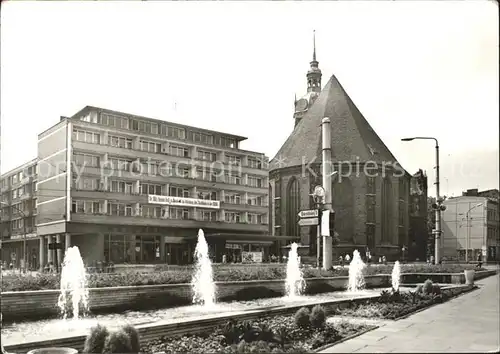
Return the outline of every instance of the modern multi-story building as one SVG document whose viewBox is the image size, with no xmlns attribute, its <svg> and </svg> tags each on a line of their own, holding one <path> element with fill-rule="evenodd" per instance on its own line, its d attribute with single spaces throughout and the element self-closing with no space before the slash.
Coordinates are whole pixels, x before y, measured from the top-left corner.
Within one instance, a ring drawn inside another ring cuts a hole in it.
<svg viewBox="0 0 500 354">
<path fill-rule="evenodd" d="M 36 216 L 36 158 L 2 175 L 0 179 L 0 234 L 2 242 L 2 260 L 8 264 L 12 263 L 13 267 L 20 267 L 24 266 L 25 257 L 30 268 L 37 268 L 39 256 L 37 249 L 38 248 L 35 218 Z"/>
<path fill-rule="evenodd" d="M 62 251 L 49 250 L 48 244 L 61 244 L 62 249 L 77 244 L 86 263 L 97 261 L 120 263 L 157 263 L 182 264 L 191 262 L 199 228 L 204 230 L 214 260 L 220 262 L 224 253 L 228 261 L 237 261 L 253 255 L 255 262 L 267 257 L 272 248 L 274 238 L 268 234 L 268 159 L 263 153 L 241 150 L 239 146 L 244 137 L 218 132 L 88 106 L 70 118 L 62 117 L 59 122 L 38 136 L 38 176 L 37 231 L 40 238 L 40 257 L 42 262 L 53 262 L 56 255 L 61 261 Z"/>
<path fill-rule="evenodd" d="M 477 189 L 475 193 L 468 193 L 467 195 L 448 199 L 443 202 L 447 209 L 442 213 L 443 235 L 443 256 L 449 259 L 457 259 L 463 262 L 466 258 L 466 252 L 469 260 L 477 260 L 478 253 L 482 253 L 483 260 L 489 261 L 500 260 L 500 255 L 499 224 L 500 224 L 498 203 L 498 199 L 490 198 L 478 195 Z"/>
</svg>

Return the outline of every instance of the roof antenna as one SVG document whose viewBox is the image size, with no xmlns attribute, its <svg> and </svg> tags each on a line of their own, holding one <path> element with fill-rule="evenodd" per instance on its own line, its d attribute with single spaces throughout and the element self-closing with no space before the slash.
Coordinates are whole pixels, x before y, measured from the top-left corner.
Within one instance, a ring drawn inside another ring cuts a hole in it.
<svg viewBox="0 0 500 354">
<path fill-rule="evenodd" d="M 313 61 L 316 61 L 316 52 L 315 37 L 315 30 L 313 30 Z"/>
</svg>

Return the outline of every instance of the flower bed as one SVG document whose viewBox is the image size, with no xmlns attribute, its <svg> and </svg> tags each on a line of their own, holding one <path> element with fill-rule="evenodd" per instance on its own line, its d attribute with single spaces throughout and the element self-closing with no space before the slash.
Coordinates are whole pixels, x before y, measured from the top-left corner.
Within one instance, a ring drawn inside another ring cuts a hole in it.
<svg viewBox="0 0 500 354">
<path fill-rule="evenodd" d="M 344 316 L 370 318 L 387 319 L 394 320 L 410 314 L 421 309 L 446 301 L 453 295 L 446 290 L 441 290 L 438 284 L 434 284 L 429 279 L 423 285 L 419 285 L 415 291 L 406 292 L 390 291 L 382 291 L 380 297 L 374 302 L 368 300 L 364 303 L 358 304 L 354 304 L 346 308 L 336 310 L 335 314 Z"/>
<path fill-rule="evenodd" d="M 190 283 L 192 274 L 189 270 L 179 269 L 180 270 L 159 271 L 143 273 L 137 272 L 115 273 L 93 273 L 88 275 L 88 286 L 92 288 L 150 285 Z M 214 267 L 214 277 L 216 281 L 274 280 L 286 278 L 286 268 L 281 265 L 271 266 L 262 266 L 223 268 Z M 59 276 L 52 274 L 25 275 L 20 274 L 3 275 L 2 291 L 19 291 L 59 289 Z M 401 266 L 403 273 L 461 273 L 466 269 L 484 270 L 471 265 L 438 265 L 406 264 Z M 344 276 L 348 276 L 348 268 L 344 267 L 327 271 L 310 268 L 303 268 L 304 278 L 314 278 Z M 393 265 L 372 265 L 365 268 L 365 275 L 384 274 L 391 274 Z"/>
<path fill-rule="evenodd" d="M 177 353 L 181 352 L 190 353 L 310 353 L 323 346 L 334 343 L 345 338 L 374 327 L 363 324 L 357 324 L 342 322 L 334 324 L 326 323 L 325 311 L 320 306 L 316 306 L 310 314 L 306 308 L 302 308 L 293 316 L 277 316 L 270 318 L 262 319 L 258 322 L 244 322 L 240 324 L 231 321 L 225 326 L 204 334 L 179 337 L 175 338 L 162 338 L 148 343 L 142 347 L 143 353 Z"/>
</svg>

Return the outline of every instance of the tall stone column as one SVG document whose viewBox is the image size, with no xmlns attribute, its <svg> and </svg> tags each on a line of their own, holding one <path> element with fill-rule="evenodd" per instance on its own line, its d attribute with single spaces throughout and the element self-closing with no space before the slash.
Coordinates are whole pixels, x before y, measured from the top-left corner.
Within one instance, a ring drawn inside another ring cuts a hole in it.
<svg viewBox="0 0 500 354">
<path fill-rule="evenodd" d="M 45 240 L 43 236 L 41 237 L 39 237 L 39 270 L 42 271 L 46 261 L 45 262 L 46 257 L 45 242 Z"/>
<path fill-rule="evenodd" d="M 56 250 L 57 254 L 57 260 L 58 264 L 57 267 L 59 267 L 59 263 L 60 265 L 63 261 L 63 251 L 62 249 L 58 249 Z M 61 236 L 62 235 L 58 234 L 56 236 L 56 241 L 57 243 L 61 243 Z"/>
<path fill-rule="evenodd" d="M 47 263 L 53 262 L 54 260 L 53 254 L 53 250 L 52 250 L 49 248 L 48 251 Z M 48 242 L 48 248 L 53 242 L 53 236 L 49 235 L 51 236 L 47 236 Z"/>
<path fill-rule="evenodd" d="M 71 235 L 70 233 L 66 233 L 65 236 L 65 247 L 66 251 L 70 246 L 71 248 Z"/>
</svg>

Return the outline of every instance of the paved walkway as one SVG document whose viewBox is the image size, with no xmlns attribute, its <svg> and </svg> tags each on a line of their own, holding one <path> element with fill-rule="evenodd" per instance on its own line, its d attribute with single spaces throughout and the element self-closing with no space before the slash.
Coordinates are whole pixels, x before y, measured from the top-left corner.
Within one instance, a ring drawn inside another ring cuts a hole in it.
<svg viewBox="0 0 500 354">
<path fill-rule="evenodd" d="M 453 299 L 443 304 L 435 306 L 398 321 L 378 321 L 379 328 L 357 337 L 324 350 L 322 353 L 355 353 L 426 352 L 469 352 L 496 352 L 500 349 L 499 274 L 476 282 L 481 288 Z"/>
</svg>

